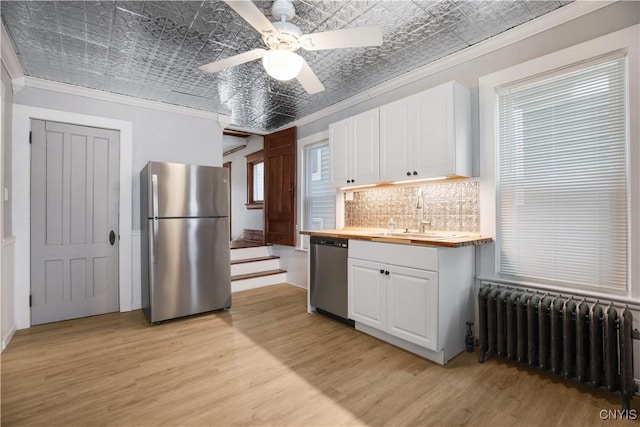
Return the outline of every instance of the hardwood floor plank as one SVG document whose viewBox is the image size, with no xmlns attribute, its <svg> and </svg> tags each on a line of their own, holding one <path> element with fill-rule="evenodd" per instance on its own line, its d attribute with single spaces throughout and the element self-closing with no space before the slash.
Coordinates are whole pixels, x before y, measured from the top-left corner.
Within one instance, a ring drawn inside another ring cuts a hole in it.
<svg viewBox="0 0 640 427">
<path fill-rule="evenodd" d="M 609 423 L 599 418 L 600 409 L 620 409 L 618 397 L 516 365 L 493 359 L 479 365 L 476 354 L 462 353 L 445 368 L 319 315 L 306 314 L 306 291 L 284 284 L 235 293 L 231 310 L 184 318 L 149 327 L 141 311 L 118 313 L 39 326 L 19 331 L 1 356 L 1 418 L 3 426 L 64 425 L 99 426 L 208 426 L 275 425 L 279 426 L 524 425 L 600 426 Z M 638 425 L 636 420 L 616 421 L 616 426 Z M 640 398 L 634 398 L 631 406 L 640 414 Z"/>
</svg>

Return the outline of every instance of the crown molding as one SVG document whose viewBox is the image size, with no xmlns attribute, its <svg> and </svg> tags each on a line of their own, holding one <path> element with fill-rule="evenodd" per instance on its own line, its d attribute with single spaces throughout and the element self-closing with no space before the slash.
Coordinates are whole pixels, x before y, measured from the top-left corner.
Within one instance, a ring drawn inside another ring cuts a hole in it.
<svg viewBox="0 0 640 427">
<path fill-rule="evenodd" d="M 1 49 L 1 61 L 12 80 L 22 78 L 24 75 L 23 70 L 10 38 L 2 22 L 0 20 L 1 41 L 0 45 Z"/>
<path fill-rule="evenodd" d="M 232 131 L 237 131 L 243 133 L 248 133 L 253 135 L 264 136 L 272 132 L 270 132 L 262 130 L 258 130 L 234 125 L 230 125 L 225 128 L 226 129 Z M 294 125 L 292 124 L 288 124 L 288 125 L 282 128 L 282 129 L 286 128 L 291 127 Z"/>
<path fill-rule="evenodd" d="M 305 125 L 385 93 L 439 72 L 487 54 L 570 21 L 614 3 L 620 0 L 577 0 L 572 3 L 513 28 L 481 42 L 411 71 L 349 98 L 290 123 L 284 127 Z"/>
<path fill-rule="evenodd" d="M 149 100 L 97 90 L 53 81 L 30 77 L 25 77 L 25 87 L 35 88 L 79 96 L 115 103 L 178 114 L 188 115 L 188 116 L 218 121 L 220 115 L 217 113 L 185 107 Z"/>
<path fill-rule="evenodd" d="M 231 117 L 230 115 L 218 114 L 217 120 L 221 128 L 221 129 L 225 129 L 231 122 Z"/>
<path fill-rule="evenodd" d="M 21 91 L 25 86 L 25 77 L 23 76 L 21 77 L 15 78 L 11 80 L 11 83 L 14 95 Z"/>
<path fill-rule="evenodd" d="M 298 144 L 301 145 L 306 145 L 318 142 L 329 139 L 330 134 L 328 129 L 321 131 L 311 135 L 298 139 Z"/>
</svg>

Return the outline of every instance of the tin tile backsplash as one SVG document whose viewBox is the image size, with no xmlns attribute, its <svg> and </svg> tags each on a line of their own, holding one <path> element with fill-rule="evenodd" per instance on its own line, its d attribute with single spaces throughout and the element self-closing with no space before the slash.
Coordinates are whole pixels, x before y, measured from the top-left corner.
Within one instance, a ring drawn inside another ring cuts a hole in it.
<svg viewBox="0 0 640 427">
<path fill-rule="evenodd" d="M 479 183 L 472 181 L 454 181 L 450 182 L 426 184 L 413 187 L 389 187 L 359 190 L 354 192 L 352 201 L 345 201 L 345 227 L 385 228 L 392 217 L 396 223 L 396 229 L 400 231 L 407 229 L 415 231 L 419 229 L 421 219 L 430 224 L 426 225 L 426 230 L 479 232 L 479 212 L 478 205 Z"/>
</svg>

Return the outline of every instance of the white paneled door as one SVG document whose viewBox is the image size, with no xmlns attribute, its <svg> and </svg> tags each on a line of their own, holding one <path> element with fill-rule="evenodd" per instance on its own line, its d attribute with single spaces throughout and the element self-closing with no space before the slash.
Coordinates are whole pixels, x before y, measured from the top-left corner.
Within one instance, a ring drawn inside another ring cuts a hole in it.
<svg viewBox="0 0 640 427">
<path fill-rule="evenodd" d="M 119 168 L 119 131 L 38 120 L 32 120 L 31 193 L 31 321 L 33 325 L 118 311 L 118 226 Z"/>
</svg>

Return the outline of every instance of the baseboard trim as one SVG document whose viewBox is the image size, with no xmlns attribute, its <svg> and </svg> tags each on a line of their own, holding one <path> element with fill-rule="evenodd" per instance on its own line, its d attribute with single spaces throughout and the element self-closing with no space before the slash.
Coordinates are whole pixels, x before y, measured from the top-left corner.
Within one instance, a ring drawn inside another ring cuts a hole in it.
<svg viewBox="0 0 640 427">
<path fill-rule="evenodd" d="M 239 292 L 247 290 L 261 288 L 275 285 L 280 284 L 291 284 L 283 280 L 276 283 L 272 283 L 261 281 L 246 280 L 242 282 L 232 282 L 231 287 L 232 293 Z"/>
<path fill-rule="evenodd" d="M 297 287 L 306 291 L 308 290 L 308 288 L 299 284 L 291 282 L 285 282 L 288 284 Z"/>
<path fill-rule="evenodd" d="M 2 349 L 0 350 L 4 351 L 13 337 L 16 332 L 17 328 L 17 326 L 15 322 L 11 325 L 9 332 L 2 338 Z"/>
</svg>

